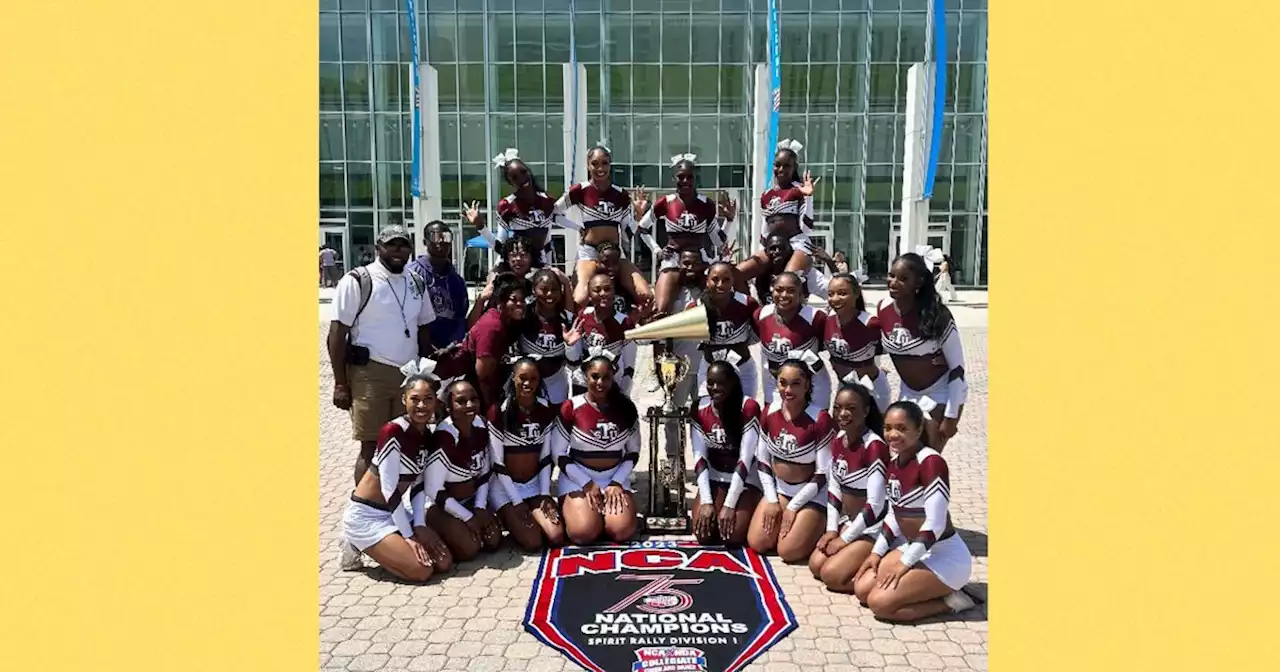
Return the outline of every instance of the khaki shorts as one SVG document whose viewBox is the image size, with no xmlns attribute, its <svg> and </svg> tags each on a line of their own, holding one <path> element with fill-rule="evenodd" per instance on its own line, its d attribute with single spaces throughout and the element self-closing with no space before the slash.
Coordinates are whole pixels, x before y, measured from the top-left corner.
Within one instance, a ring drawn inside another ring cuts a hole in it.
<svg viewBox="0 0 1280 672">
<path fill-rule="evenodd" d="M 348 379 L 352 395 L 351 420 L 353 441 L 376 441 L 383 425 L 406 412 L 402 398 L 401 384 L 405 375 L 396 368 L 371 360 L 366 366 L 348 366 Z"/>
</svg>

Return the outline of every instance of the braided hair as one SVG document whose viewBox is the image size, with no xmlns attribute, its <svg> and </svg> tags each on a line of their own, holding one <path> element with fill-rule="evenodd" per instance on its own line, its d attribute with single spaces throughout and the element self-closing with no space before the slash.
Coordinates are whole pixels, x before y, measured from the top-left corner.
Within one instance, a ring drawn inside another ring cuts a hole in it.
<svg viewBox="0 0 1280 672">
<path fill-rule="evenodd" d="M 919 313 L 919 326 L 923 339 L 935 339 L 940 337 L 954 318 L 938 294 L 932 280 L 932 276 L 922 256 L 915 253 L 904 253 L 895 260 L 894 265 L 902 264 L 909 269 L 913 277 L 920 281 L 919 286 L 915 291 L 914 300 Z"/>
</svg>

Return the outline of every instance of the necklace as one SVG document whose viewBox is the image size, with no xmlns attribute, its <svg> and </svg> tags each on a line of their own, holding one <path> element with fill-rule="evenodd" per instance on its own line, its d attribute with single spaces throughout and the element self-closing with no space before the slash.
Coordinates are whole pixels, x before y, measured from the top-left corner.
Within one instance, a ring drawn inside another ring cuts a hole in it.
<svg viewBox="0 0 1280 672">
<path fill-rule="evenodd" d="M 403 334 L 407 338 L 411 338 L 411 333 L 406 319 L 404 313 L 405 306 L 409 291 L 408 284 L 409 280 L 407 276 L 404 277 L 405 288 L 403 300 L 396 292 L 394 286 L 391 282 L 390 278 L 387 279 L 387 283 L 393 294 L 399 307 L 399 312 L 404 328 Z"/>
</svg>

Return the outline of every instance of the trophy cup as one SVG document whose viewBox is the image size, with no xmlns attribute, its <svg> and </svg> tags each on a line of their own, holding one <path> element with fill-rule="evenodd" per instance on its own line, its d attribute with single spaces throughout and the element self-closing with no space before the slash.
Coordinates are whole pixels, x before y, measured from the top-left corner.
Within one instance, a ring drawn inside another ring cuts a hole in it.
<svg viewBox="0 0 1280 672">
<path fill-rule="evenodd" d="M 664 402 L 661 407 L 648 407 L 646 414 L 649 424 L 649 494 L 645 528 L 649 533 L 668 534 L 682 534 L 690 530 L 690 521 L 685 503 L 685 453 L 687 446 L 687 426 L 692 420 L 688 408 L 676 407 L 674 397 L 676 389 L 693 368 L 689 358 L 674 354 L 675 340 L 704 340 L 709 338 L 710 330 L 705 306 L 699 306 L 628 331 L 623 335 L 627 340 L 666 341 L 665 352 L 657 358 L 659 382 L 664 394 Z M 676 424 L 679 445 L 669 452 L 670 458 L 663 461 L 660 436 L 664 434 L 663 427 L 669 424 Z"/>
</svg>

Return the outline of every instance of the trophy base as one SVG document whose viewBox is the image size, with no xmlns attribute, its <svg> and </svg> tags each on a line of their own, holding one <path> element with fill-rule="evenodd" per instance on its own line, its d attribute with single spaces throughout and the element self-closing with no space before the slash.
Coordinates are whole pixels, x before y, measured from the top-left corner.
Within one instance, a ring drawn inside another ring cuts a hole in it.
<svg viewBox="0 0 1280 672">
<path fill-rule="evenodd" d="M 688 516 L 668 517 L 646 516 L 644 520 L 645 526 L 645 531 L 650 534 L 687 534 L 691 529 L 690 521 Z"/>
</svg>

